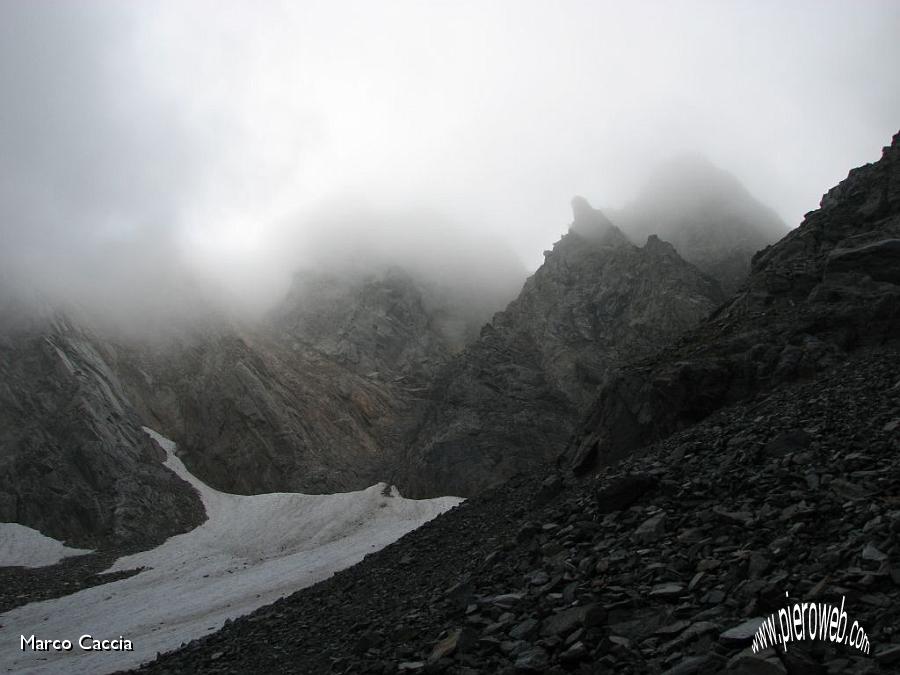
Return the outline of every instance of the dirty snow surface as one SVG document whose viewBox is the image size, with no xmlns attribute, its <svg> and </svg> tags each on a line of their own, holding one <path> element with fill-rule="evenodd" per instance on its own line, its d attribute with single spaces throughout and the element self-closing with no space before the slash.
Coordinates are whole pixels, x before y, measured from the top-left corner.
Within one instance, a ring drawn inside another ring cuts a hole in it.
<svg viewBox="0 0 900 675">
<path fill-rule="evenodd" d="M 419 501 L 402 498 L 394 487 L 386 496 L 384 483 L 356 492 L 325 495 L 278 493 L 241 497 L 216 491 L 192 476 L 174 453 L 174 443 L 149 429 L 144 429 L 167 451 L 167 466 L 198 489 L 209 517 L 207 522 L 189 533 L 170 538 L 158 548 L 120 559 L 108 571 L 147 567 L 140 574 L 53 600 L 25 605 L 0 617 L 0 673 L 105 673 L 134 666 L 219 628 L 226 619 L 246 614 L 287 594 L 331 576 L 461 502 L 452 496 Z M 134 651 L 83 651 L 78 644 L 79 637 L 88 633 L 96 639 L 131 639 Z M 71 639 L 72 651 L 20 651 L 20 636 L 33 636 L 39 639 Z"/>
<path fill-rule="evenodd" d="M 37 530 L 15 523 L 0 523 L 0 566 L 40 567 L 55 564 L 66 557 L 90 553 L 90 550 L 70 548 L 65 546 L 62 542 L 44 535 Z"/>
</svg>

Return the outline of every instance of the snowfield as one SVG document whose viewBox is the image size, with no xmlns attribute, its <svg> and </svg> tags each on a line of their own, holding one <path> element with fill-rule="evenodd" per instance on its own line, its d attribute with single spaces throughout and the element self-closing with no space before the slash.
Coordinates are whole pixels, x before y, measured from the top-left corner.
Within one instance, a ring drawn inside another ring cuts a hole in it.
<svg viewBox="0 0 900 675">
<path fill-rule="evenodd" d="M 66 557 L 84 554 L 93 552 L 91 550 L 70 548 L 59 541 L 45 535 L 34 529 L 15 523 L 0 523 L 0 566 L 10 566 L 41 567 L 55 564 Z"/>
<path fill-rule="evenodd" d="M 198 490 L 208 514 L 208 521 L 191 532 L 171 538 L 155 549 L 120 559 L 107 571 L 148 568 L 136 576 L 80 591 L 62 598 L 27 605 L 0 616 L 0 673 L 105 673 L 134 666 L 219 628 L 226 619 L 238 617 L 352 565 L 462 501 L 452 496 L 419 501 L 406 499 L 382 483 L 358 492 L 323 495 L 279 493 L 250 496 L 231 495 L 214 490 L 191 475 L 174 453 L 175 444 L 149 429 L 145 429 L 167 453 L 166 465 Z M 78 647 L 79 637 L 88 634 L 97 639 L 115 639 L 121 636 L 132 642 L 134 651 L 84 651 Z M 67 639 L 74 645 L 71 651 L 32 652 L 19 650 L 22 635 L 44 640 Z"/>
</svg>

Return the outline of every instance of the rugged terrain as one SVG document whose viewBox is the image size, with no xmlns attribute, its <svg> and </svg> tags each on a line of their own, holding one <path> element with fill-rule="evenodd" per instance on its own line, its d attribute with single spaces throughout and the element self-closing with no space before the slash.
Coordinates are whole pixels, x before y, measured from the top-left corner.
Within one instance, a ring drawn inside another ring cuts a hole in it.
<svg viewBox="0 0 900 675">
<path fill-rule="evenodd" d="M 221 631 L 155 661 L 145 672 L 241 672 L 352 673 L 443 672 L 551 673 L 555 672 L 794 673 L 894 672 L 900 660 L 900 603 L 900 502 L 900 353 L 896 343 L 859 352 L 821 377 L 721 410 L 703 422 L 581 482 L 538 474 L 521 476 L 472 499 L 335 577 L 226 625 Z M 792 644 L 786 654 L 749 654 L 752 631 L 744 623 L 770 614 L 786 602 L 785 591 L 795 600 L 846 601 L 847 614 L 867 631 L 871 655 L 820 643 Z"/>
<path fill-rule="evenodd" d="M 900 204 L 900 133 L 878 162 L 853 171 L 791 235 L 754 257 L 753 275 L 732 299 L 673 346 L 644 361 L 619 370 L 601 392 L 562 464 L 589 476 L 574 479 L 567 469 L 548 477 L 546 469 L 520 475 L 476 497 L 345 572 L 239 620 L 145 668 L 149 672 L 535 672 L 801 673 L 894 672 L 900 663 L 900 604 L 900 481 L 900 297 L 897 233 Z M 870 654 L 820 641 L 755 654 L 748 648 L 761 619 L 793 601 L 840 602 L 869 636 Z"/>
<path fill-rule="evenodd" d="M 413 495 L 457 494 L 470 495 L 519 471 L 554 458 L 568 438 L 581 414 L 615 367 L 653 353 L 710 313 L 723 298 L 717 283 L 680 258 L 672 246 L 652 234 L 642 247 L 634 246 L 604 215 L 579 197 L 573 200 L 574 219 L 570 231 L 545 254 L 545 262 L 525 284 L 518 298 L 481 330 L 480 338 L 449 362 L 426 397 L 430 403 L 408 445 L 408 457 L 397 483 Z"/>
<path fill-rule="evenodd" d="M 280 342 L 261 331 L 245 330 L 228 325 L 161 345 L 133 346 L 117 366 L 146 425 L 162 430 L 178 443 L 186 465 L 198 476 L 215 488 L 243 495 L 277 491 L 320 493 L 364 488 L 379 481 L 387 458 L 383 450 L 402 414 L 402 403 L 395 384 L 359 375 L 307 345 Z"/>
<path fill-rule="evenodd" d="M 0 496 L 0 521 L 22 523 L 53 537 L 84 547 L 115 542 L 120 546 L 147 546 L 159 543 L 168 536 L 194 528 L 206 518 L 196 492 L 162 465 L 162 454 L 140 429 L 140 421 L 110 364 L 116 358 L 111 346 L 68 318 L 51 313 L 24 321 L 18 313 L 4 314 L 0 342 Z"/>
<path fill-rule="evenodd" d="M 862 346 L 876 344 L 900 336 L 900 287 L 897 274 L 900 267 L 900 134 L 875 163 L 852 170 L 847 178 L 823 197 L 821 208 L 808 214 L 801 225 L 776 244 L 754 255 L 751 276 L 731 299 L 672 346 L 647 360 L 622 368 L 602 391 L 573 439 L 569 453 L 570 464 L 578 471 L 588 470 L 597 462 L 612 462 L 644 444 L 692 424 L 721 406 L 801 377 L 811 377 Z"/>
<path fill-rule="evenodd" d="M 672 159 L 655 169 L 635 199 L 624 208 L 610 213 L 613 219 L 634 242 L 639 243 L 652 233 L 672 243 L 681 256 L 717 280 L 728 295 L 738 289 L 750 271 L 750 260 L 757 251 L 781 239 L 789 229 L 774 211 L 753 197 L 734 175 L 715 166 L 706 158 L 696 155 L 684 155 Z"/>
</svg>

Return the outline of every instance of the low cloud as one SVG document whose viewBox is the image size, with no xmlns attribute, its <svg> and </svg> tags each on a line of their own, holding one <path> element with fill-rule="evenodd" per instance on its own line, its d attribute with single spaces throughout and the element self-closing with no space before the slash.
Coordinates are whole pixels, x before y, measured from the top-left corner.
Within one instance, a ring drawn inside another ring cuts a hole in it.
<svg viewBox="0 0 900 675">
<path fill-rule="evenodd" d="M 257 313 L 285 291 L 293 269 L 360 253 L 451 276 L 497 263 L 497 284 L 519 265 L 532 270 L 570 221 L 569 198 L 576 193 L 618 208 L 631 200 L 656 163 L 680 151 L 700 152 L 730 172 L 792 227 L 850 167 L 876 159 L 900 121 L 900 6 L 893 2 L 703 3 L 505 2 L 493 3 L 347 2 L 333 3 L 100 2 L 56 3 L 7 0 L 0 9 L 0 275 L 6 288 L 21 287 L 115 312 L 151 307 L 158 313 L 184 297 L 216 297 L 229 306 Z"/>
</svg>

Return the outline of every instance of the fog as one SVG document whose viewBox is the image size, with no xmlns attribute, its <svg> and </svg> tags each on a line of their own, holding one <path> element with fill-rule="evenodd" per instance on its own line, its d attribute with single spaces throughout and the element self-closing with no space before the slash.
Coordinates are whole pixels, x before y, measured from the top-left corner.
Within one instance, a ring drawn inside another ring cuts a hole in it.
<svg viewBox="0 0 900 675">
<path fill-rule="evenodd" d="M 465 276 L 472 284 L 503 284 L 534 269 L 571 220 L 568 201 L 576 193 L 615 209 L 630 202 L 659 162 L 683 152 L 699 153 L 737 177 L 749 191 L 793 227 L 851 167 L 874 160 L 900 124 L 900 4 L 893 2 L 459 2 L 47 2 L 4 0 L 0 13 L 0 283 L 12 288 L 145 317 L 193 298 L 213 298 L 250 314 L 262 312 L 280 297 L 297 267 L 340 266 L 342 258 L 412 265 L 447 279 Z"/>
</svg>

